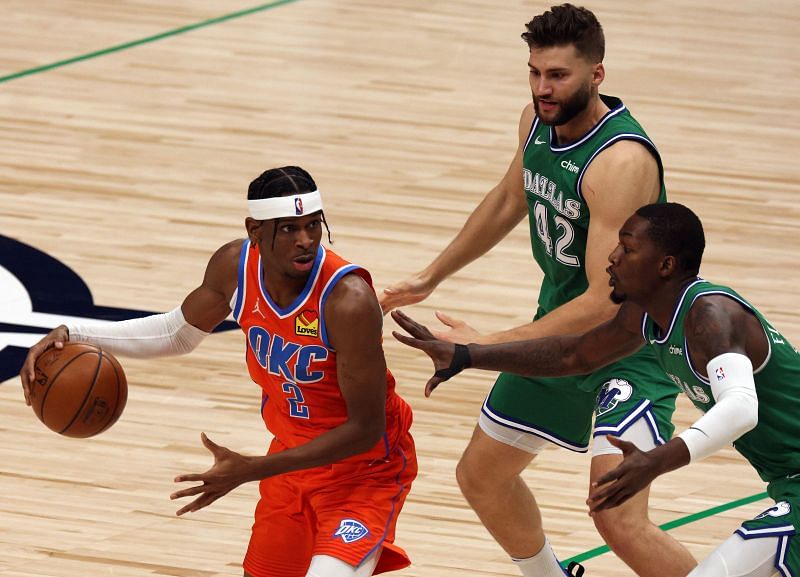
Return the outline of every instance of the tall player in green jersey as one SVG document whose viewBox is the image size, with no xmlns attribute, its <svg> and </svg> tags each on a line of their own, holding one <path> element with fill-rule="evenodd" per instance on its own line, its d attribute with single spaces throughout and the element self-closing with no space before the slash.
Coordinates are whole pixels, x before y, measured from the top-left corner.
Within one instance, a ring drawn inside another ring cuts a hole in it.
<svg viewBox="0 0 800 577">
<path fill-rule="evenodd" d="M 477 207 L 455 239 L 428 267 L 411 279 L 386 289 L 380 300 L 384 311 L 423 300 L 444 279 L 490 249 L 528 215 L 534 257 L 545 273 L 534 322 L 492 335 L 479 335 L 464 323 L 443 315 L 438 316 L 451 329 L 440 336 L 454 342 L 504 342 L 537 337 L 580 333 L 613 317 L 617 307 L 608 300 L 604 267 L 625 217 L 644 204 L 665 200 L 661 162 L 653 144 L 619 99 L 598 94 L 604 75 L 604 35 L 592 12 L 567 4 L 555 7 L 531 20 L 523 36 L 529 47 L 529 79 L 533 100 L 520 115 L 518 149 L 504 178 Z M 546 540 L 538 506 L 520 474 L 549 442 L 581 453 L 588 450 L 595 413 L 595 438 L 590 476 L 593 481 L 622 462 L 622 452 L 605 440 L 605 433 L 619 435 L 647 451 L 671 438 L 671 418 L 678 389 L 659 371 L 652 352 L 644 351 L 634 358 L 589 375 L 569 379 L 525 378 L 502 373 L 483 405 L 475 432 L 458 466 L 456 475 L 463 493 L 491 534 L 512 558 L 526 577 L 549 577 L 563 574 Z M 648 489 L 621 507 L 595 516 L 595 525 L 611 549 L 642 577 L 683 577 L 697 563 L 683 547 L 649 521 L 647 514 Z"/>
<path fill-rule="evenodd" d="M 608 272 L 614 301 L 623 303 L 615 318 L 580 336 L 557 337 L 486 346 L 453 344 L 434 339 L 424 327 L 395 312 L 395 319 L 417 339 L 399 336 L 402 341 L 426 351 L 440 370 L 428 384 L 429 389 L 466 366 L 534 375 L 580 374 L 605 365 L 645 347 L 655 352 L 659 365 L 705 414 L 684 432 L 668 442 L 645 453 L 626 441 L 609 439 L 625 453 L 622 464 L 597 480 L 588 501 L 593 516 L 624 503 L 659 475 L 698 460 L 732 443 L 768 484 L 768 493 L 776 504 L 744 524 L 691 572 L 688 577 L 800 577 L 800 436 L 800 352 L 749 303 L 727 286 L 715 285 L 697 277 L 705 242 L 702 226 L 695 214 L 682 205 L 667 203 L 641 207 L 621 228 L 618 247 L 610 254 Z"/>
</svg>

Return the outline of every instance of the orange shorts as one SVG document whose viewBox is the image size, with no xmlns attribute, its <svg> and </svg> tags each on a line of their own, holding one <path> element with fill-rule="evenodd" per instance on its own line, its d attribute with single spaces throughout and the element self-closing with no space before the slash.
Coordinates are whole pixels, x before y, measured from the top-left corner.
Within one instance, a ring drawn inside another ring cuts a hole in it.
<svg viewBox="0 0 800 577">
<path fill-rule="evenodd" d="M 254 577 L 305 577 L 313 555 L 329 555 L 356 567 L 374 552 L 382 550 L 374 574 L 401 569 L 410 565 L 410 560 L 404 551 L 393 544 L 396 521 L 417 471 L 417 465 L 413 441 L 407 433 L 388 461 L 336 464 L 279 475 L 262 480 L 260 484 L 260 499 L 255 512 L 255 521 L 243 568 Z"/>
</svg>

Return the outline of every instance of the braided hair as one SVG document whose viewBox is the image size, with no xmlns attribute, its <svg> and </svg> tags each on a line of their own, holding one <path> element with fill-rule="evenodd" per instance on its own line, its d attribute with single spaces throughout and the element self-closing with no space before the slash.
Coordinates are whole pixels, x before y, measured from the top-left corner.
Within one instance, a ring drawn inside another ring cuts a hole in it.
<svg viewBox="0 0 800 577">
<path fill-rule="evenodd" d="M 247 200 L 256 200 L 307 193 L 317 190 L 316 183 L 308 172 L 299 166 L 286 166 L 265 171 L 249 184 Z M 324 211 L 320 211 L 322 221 L 326 229 L 329 243 L 332 243 L 331 233 L 324 215 Z M 280 219 L 275 219 L 275 227 L 273 232 L 272 245 L 273 249 L 279 225 Z"/>
</svg>

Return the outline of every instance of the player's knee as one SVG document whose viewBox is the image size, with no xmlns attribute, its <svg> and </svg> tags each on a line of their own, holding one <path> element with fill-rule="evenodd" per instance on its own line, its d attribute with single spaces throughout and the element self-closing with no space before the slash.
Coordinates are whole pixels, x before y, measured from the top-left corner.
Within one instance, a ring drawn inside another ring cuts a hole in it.
<svg viewBox="0 0 800 577">
<path fill-rule="evenodd" d="M 456 480 L 463 494 L 468 497 L 472 495 L 480 493 L 482 489 L 480 476 L 475 469 L 470 460 L 464 454 L 456 466 Z"/>
<path fill-rule="evenodd" d="M 597 512 L 592 518 L 597 530 L 607 544 L 614 550 L 618 550 L 642 533 L 650 522 L 646 514 L 646 510 L 642 511 L 637 508 L 618 507 Z"/>
<path fill-rule="evenodd" d="M 460 460 L 456 468 L 456 476 L 457 482 L 464 496 L 468 498 L 478 498 L 482 496 L 489 495 L 497 487 L 499 480 L 491 471 L 487 471 L 485 465 L 478 459 L 466 452 Z"/>
</svg>

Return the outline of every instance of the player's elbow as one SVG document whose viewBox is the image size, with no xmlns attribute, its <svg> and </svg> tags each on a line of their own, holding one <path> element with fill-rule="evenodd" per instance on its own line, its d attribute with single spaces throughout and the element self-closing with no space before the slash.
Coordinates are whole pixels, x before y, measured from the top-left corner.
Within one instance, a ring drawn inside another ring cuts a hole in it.
<svg viewBox="0 0 800 577">
<path fill-rule="evenodd" d="M 385 431 L 385 414 L 381 413 L 380 415 L 355 420 L 351 420 L 355 430 L 353 448 L 355 454 L 367 451 L 376 445 L 381 439 Z"/>
<path fill-rule="evenodd" d="M 742 415 L 740 426 L 743 434 L 753 429 L 757 426 L 759 418 L 758 417 L 758 400 L 748 395 L 747 398 L 742 400 L 742 404 L 744 408 Z"/>
<path fill-rule="evenodd" d="M 727 413 L 730 418 L 730 422 L 735 434 L 734 438 L 738 438 L 755 428 L 758 423 L 758 398 L 750 391 L 737 391 L 736 394 L 730 395 L 725 399 L 724 404 L 728 410 Z"/>
<path fill-rule="evenodd" d="M 570 375 L 581 375 L 593 372 L 600 367 L 596 366 L 591 360 L 576 347 L 573 350 L 564 355 L 562 361 L 565 367 L 565 374 Z"/>
</svg>

